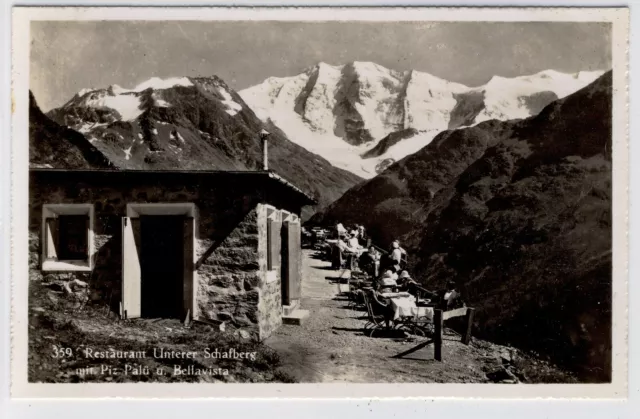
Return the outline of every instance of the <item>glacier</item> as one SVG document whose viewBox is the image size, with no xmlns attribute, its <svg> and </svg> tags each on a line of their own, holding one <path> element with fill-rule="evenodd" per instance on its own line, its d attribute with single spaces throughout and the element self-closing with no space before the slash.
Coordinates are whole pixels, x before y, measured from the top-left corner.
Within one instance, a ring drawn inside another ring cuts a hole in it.
<svg viewBox="0 0 640 419">
<path fill-rule="evenodd" d="M 494 75 L 485 85 L 470 87 L 415 70 L 399 71 L 388 69 L 376 63 L 358 61 L 341 65 L 332 65 L 322 62 L 305 70 L 300 74 L 288 77 L 271 77 L 259 84 L 240 91 L 239 94 L 261 120 L 270 121 L 282 129 L 291 141 L 327 159 L 333 165 L 365 178 L 373 177 L 391 163 L 417 151 L 428 144 L 440 131 L 474 125 L 490 119 L 504 120 L 525 118 L 535 114 L 552 101 L 566 96 L 585 86 L 604 73 L 604 71 L 583 71 L 572 74 L 547 69 L 536 74 L 509 78 Z M 390 146 L 380 155 L 371 155 L 371 150 L 389 134 L 413 128 L 414 134 Z"/>
</svg>

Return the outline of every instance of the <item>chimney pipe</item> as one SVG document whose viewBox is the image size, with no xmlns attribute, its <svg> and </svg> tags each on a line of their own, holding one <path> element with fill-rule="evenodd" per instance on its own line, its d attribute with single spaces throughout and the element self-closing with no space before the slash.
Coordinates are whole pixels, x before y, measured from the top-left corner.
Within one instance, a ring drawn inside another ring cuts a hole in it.
<svg viewBox="0 0 640 419">
<path fill-rule="evenodd" d="M 263 166 L 263 170 L 268 172 L 268 137 L 270 133 L 263 129 L 259 132 L 259 136 L 262 141 L 262 148 Z"/>
</svg>

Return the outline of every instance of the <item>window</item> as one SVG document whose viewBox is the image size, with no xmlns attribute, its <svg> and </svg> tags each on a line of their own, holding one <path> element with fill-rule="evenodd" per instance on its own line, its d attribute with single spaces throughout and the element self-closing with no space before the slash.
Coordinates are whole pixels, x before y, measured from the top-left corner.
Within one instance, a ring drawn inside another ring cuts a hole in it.
<svg viewBox="0 0 640 419">
<path fill-rule="evenodd" d="M 58 226 L 59 230 L 58 237 L 58 243 L 56 247 L 59 260 L 84 260 L 88 259 L 88 239 L 89 219 L 88 215 L 61 215 L 58 219 Z"/>
<path fill-rule="evenodd" d="M 42 269 L 48 271 L 84 271 L 91 270 L 92 265 L 91 256 L 93 252 L 93 207 L 89 204 L 49 204 L 43 206 L 43 258 Z"/>
</svg>

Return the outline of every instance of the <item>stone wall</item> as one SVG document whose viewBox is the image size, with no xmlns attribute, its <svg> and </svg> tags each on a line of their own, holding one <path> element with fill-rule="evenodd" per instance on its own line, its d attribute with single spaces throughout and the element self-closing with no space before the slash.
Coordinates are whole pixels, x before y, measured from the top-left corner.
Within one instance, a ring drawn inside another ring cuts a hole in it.
<svg viewBox="0 0 640 419">
<path fill-rule="evenodd" d="M 267 260 L 268 241 L 267 236 L 267 204 L 258 204 L 234 229 L 227 237 L 212 250 L 213 243 L 209 240 L 199 240 L 196 257 L 199 261 L 197 272 L 199 276 L 197 295 L 197 315 L 204 318 L 228 323 L 236 329 L 246 330 L 255 339 L 264 340 L 282 325 L 281 274 L 281 259 L 276 260 L 272 271 L 268 271 Z"/>
<path fill-rule="evenodd" d="M 243 328 L 248 330 L 256 339 L 259 334 L 258 328 L 259 318 L 258 308 L 260 296 L 259 287 L 261 276 L 258 249 L 259 242 L 258 215 L 258 209 L 253 209 L 245 217 L 224 240 L 217 244 L 210 239 L 200 239 L 196 249 L 198 284 L 196 299 L 196 316 L 228 323 L 239 329 Z"/>
</svg>

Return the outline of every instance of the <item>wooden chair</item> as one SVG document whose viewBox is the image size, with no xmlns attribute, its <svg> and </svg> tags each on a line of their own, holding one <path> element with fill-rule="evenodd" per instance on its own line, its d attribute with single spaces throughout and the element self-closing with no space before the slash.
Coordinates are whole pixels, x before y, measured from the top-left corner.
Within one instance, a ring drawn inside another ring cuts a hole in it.
<svg viewBox="0 0 640 419">
<path fill-rule="evenodd" d="M 421 316 L 417 315 L 414 317 L 403 317 L 394 321 L 394 327 L 398 329 L 403 330 L 413 335 L 425 337 L 433 334 L 434 329 L 433 324 L 433 319 L 428 317 L 425 315 Z M 418 305 L 418 298 L 416 298 L 416 304 L 418 311 L 422 308 L 432 306 L 434 305 Z"/>
<path fill-rule="evenodd" d="M 364 299 L 368 317 L 366 322 L 364 326 L 364 332 L 368 337 L 372 337 L 374 332 L 377 330 L 386 328 L 387 317 L 385 311 L 376 310 L 376 305 L 380 303 L 375 298 L 375 294 L 372 292 L 368 293 L 364 293 Z"/>
<path fill-rule="evenodd" d="M 366 293 L 361 289 L 356 287 L 353 287 L 351 292 L 349 296 L 349 302 L 347 308 L 354 310 L 358 310 L 366 307 L 365 296 Z"/>
<path fill-rule="evenodd" d="M 369 295 L 370 298 L 372 302 L 372 305 L 376 314 L 387 314 L 388 312 L 388 304 L 380 301 L 377 297 L 375 291 L 371 291 Z"/>
<path fill-rule="evenodd" d="M 349 301 L 348 308 L 355 309 L 359 308 L 360 306 L 364 305 L 363 292 L 362 287 L 371 285 L 367 274 L 363 272 L 352 272 L 351 276 L 348 280 L 349 292 Z"/>
<path fill-rule="evenodd" d="M 423 337 L 432 336 L 434 332 L 434 326 L 433 319 L 425 316 L 415 316 L 417 317 L 403 319 L 402 327 L 410 333 L 414 335 Z"/>
</svg>

